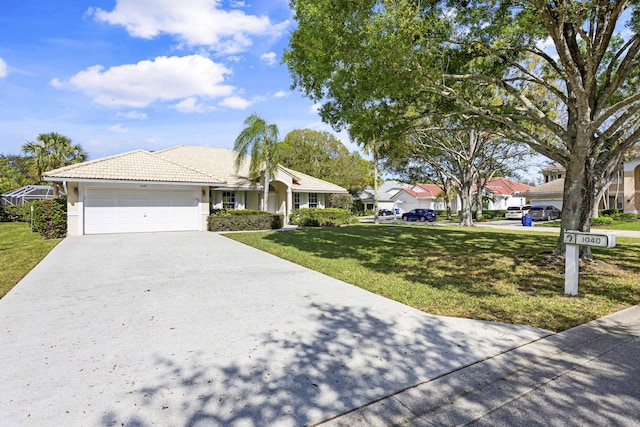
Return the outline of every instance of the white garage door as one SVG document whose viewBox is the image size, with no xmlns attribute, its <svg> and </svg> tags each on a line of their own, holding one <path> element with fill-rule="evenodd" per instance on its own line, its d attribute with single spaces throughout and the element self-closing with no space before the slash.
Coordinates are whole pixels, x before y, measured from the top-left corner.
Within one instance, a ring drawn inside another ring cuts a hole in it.
<svg viewBox="0 0 640 427">
<path fill-rule="evenodd" d="M 198 189 L 122 188 L 86 188 L 84 192 L 84 234 L 119 233 L 169 231 L 178 231 L 199 230 Z"/>
</svg>

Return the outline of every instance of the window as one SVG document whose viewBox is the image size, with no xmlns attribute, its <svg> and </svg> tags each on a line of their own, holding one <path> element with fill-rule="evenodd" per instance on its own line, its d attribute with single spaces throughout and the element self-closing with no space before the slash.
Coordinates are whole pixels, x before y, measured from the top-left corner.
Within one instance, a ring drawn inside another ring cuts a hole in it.
<svg viewBox="0 0 640 427">
<path fill-rule="evenodd" d="M 317 208 L 318 206 L 318 194 L 316 193 L 309 193 L 309 208 Z"/>
<path fill-rule="evenodd" d="M 294 193 L 294 209 L 300 209 L 300 194 L 298 193 Z"/>
<path fill-rule="evenodd" d="M 222 196 L 222 204 L 223 209 L 230 210 L 235 210 L 236 206 L 236 196 L 235 192 L 227 191 L 223 191 Z"/>
</svg>

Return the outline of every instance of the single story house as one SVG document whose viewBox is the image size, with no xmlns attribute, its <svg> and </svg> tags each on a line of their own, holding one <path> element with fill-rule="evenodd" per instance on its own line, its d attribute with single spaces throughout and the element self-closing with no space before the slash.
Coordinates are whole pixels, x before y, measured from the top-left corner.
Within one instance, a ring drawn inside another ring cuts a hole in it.
<svg viewBox="0 0 640 427">
<path fill-rule="evenodd" d="M 394 202 L 394 207 L 399 209 L 400 213 L 407 212 L 415 208 L 428 208 L 438 210 L 446 210 L 445 202 L 442 197 L 443 191 L 439 185 L 433 184 L 417 184 L 409 188 L 402 188 L 390 197 Z M 488 201 L 488 210 L 505 210 L 509 207 L 514 206 L 521 206 L 525 204 L 525 198 L 521 193 L 533 187 L 505 178 L 497 177 L 490 180 L 485 187 L 485 192 L 491 195 L 493 200 Z M 454 195 L 451 202 L 451 208 L 454 212 L 460 209 L 461 203 L 459 196 Z"/>
<path fill-rule="evenodd" d="M 491 196 L 489 201 L 487 210 L 505 210 L 510 207 L 520 207 L 526 204 L 526 198 L 522 193 L 534 187 L 505 178 L 497 177 L 490 180 L 485 187 L 485 193 Z"/>
<path fill-rule="evenodd" d="M 394 201 L 390 198 L 395 194 L 402 189 L 412 187 L 412 185 L 392 180 L 383 182 L 378 188 L 378 209 L 387 209 L 393 211 L 395 207 Z M 367 187 L 360 193 L 356 199 L 362 203 L 365 210 L 374 210 L 374 189 L 371 187 Z"/>
<path fill-rule="evenodd" d="M 424 208 L 438 210 L 442 210 L 446 209 L 445 201 L 442 197 L 442 191 L 441 187 L 435 184 L 416 184 L 409 188 L 402 188 L 390 197 L 394 204 L 394 208 L 398 210 L 400 214 L 410 211 L 416 208 Z M 451 203 L 451 208 L 454 212 L 459 209 L 459 199 L 455 195 Z"/>
<path fill-rule="evenodd" d="M 138 150 L 59 168 L 43 174 L 45 180 L 62 183 L 67 195 L 68 235 L 168 231 L 207 230 L 206 220 L 212 209 L 260 209 L 263 190 L 262 179 L 256 181 L 248 179 L 250 156 L 246 158 L 237 173 L 234 164 L 237 153 L 231 150 L 207 147 L 181 145 L 158 151 Z M 326 207 L 331 194 L 349 193 L 344 188 L 279 165 L 277 171 L 269 186 L 268 212 L 281 213 L 288 219 L 291 210 L 304 207 Z"/>
</svg>

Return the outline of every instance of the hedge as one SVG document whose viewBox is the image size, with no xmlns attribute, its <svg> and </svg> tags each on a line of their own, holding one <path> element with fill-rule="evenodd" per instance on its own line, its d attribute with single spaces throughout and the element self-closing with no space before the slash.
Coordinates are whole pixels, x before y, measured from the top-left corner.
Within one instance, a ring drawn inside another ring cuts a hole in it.
<svg viewBox="0 0 640 427">
<path fill-rule="evenodd" d="M 303 209 L 293 210 L 290 215 L 290 222 L 295 225 L 302 226 L 312 226 L 316 227 L 325 226 L 337 226 L 357 222 L 357 218 L 353 217 L 350 211 L 342 209 L 332 208 L 320 209 L 322 208 L 301 208 Z"/>
<path fill-rule="evenodd" d="M 25 204 L 21 205 L 12 205 L 0 206 L 0 222 L 30 222 L 30 207 L 33 202 Z"/>
<path fill-rule="evenodd" d="M 592 218 L 591 220 L 591 224 L 592 226 L 605 225 L 612 225 L 614 221 L 612 217 L 602 216 L 604 217 Z"/>
<path fill-rule="evenodd" d="M 272 229 L 278 229 L 284 226 L 284 214 L 272 214 L 260 211 L 248 211 L 236 210 L 238 211 L 213 212 L 208 218 L 208 230 L 216 232 L 221 231 L 265 230 Z"/>
</svg>

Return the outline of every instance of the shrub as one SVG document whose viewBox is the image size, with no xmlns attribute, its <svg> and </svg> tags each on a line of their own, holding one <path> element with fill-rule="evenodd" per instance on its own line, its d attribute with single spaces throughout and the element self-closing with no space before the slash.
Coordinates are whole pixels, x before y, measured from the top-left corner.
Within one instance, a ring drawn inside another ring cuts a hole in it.
<svg viewBox="0 0 640 427">
<path fill-rule="evenodd" d="M 629 213 L 617 212 L 611 216 L 614 221 L 632 221 L 638 219 L 638 215 L 637 215 L 633 213 Z"/>
<path fill-rule="evenodd" d="M 324 226 L 337 226 L 352 223 L 352 216 L 350 212 L 344 209 L 330 208 L 325 209 L 317 208 L 302 208 L 304 209 L 292 210 L 290 217 L 290 223 L 301 226 L 313 226 L 317 227 Z"/>
<path fill-rule="evenodd" d="M 617 209 L 603 209 L 599 211 L 599 216 L 613 216 L 618 213 L 623 212 Z"/>
<path fill-rule="evenodd" d="M 217 212 L 211 214 L 208 218 L 208 231 L 233 231 L 278 229 L 284 226 L 284 214 L 272 214 L 261 211 L 251 211 L 236 210 L 223 213 Z"/>
<path fill-rule="evenodd" d="M 30 222 L 31 217 L 31 213 L 30 209 L 34 202 L 30 202 L 22 205 L 14 205 L 0 206 L 0 222 Z"/>
<path fill-rule="evenodd" d="M 614 220 L 611 217 L 603 216 L 604 217 L 592 218 L 591 223 L 592 226 L 601 226 L 612 225 Z"/>
<path fill-rule="evenodd" d="M 35 201 L 31 204 L 34 208 L 33 215 L 33 231 L 38 232 L 43 238 L 48 239 L 60 238 L 65 237 L 67 230 L 67 223 L 66 198 Z"/>
<path fill-rule="evenodd" d="M 332 194 L 329 199 L 329 204 L 331 208 L 335 208 L 349 210 L 353 207 L 354 203 L 353 198 L 351 194 Z"/>
</svg>

